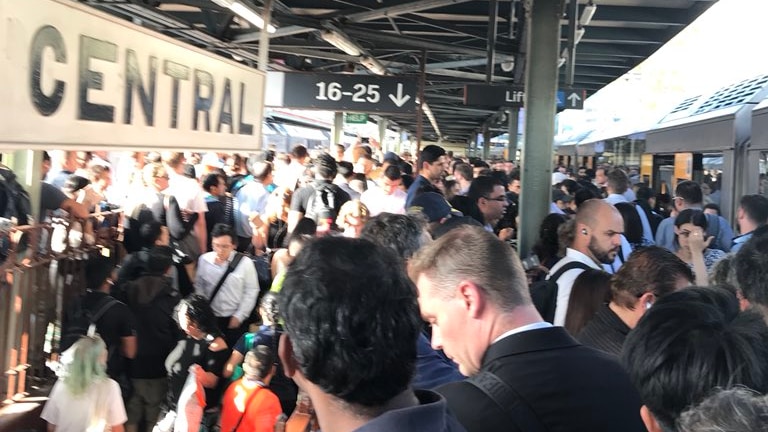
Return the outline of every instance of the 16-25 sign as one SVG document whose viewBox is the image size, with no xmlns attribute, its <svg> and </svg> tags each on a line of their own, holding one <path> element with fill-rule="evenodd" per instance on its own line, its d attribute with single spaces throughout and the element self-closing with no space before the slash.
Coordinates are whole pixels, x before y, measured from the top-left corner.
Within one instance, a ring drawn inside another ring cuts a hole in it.
<svg viewBox="0 0 768 432">
<path fill-rule="evenodd" d="M 268 77 L 267 94 L 265 104 L 269 106 L 292 108 L 315 109 L 342 111 L 395 113 L 415 112 L 417 85 L 415 80 L 410 78 L 339 74 L 316 74 L 269 72 Z"/>
</svg>

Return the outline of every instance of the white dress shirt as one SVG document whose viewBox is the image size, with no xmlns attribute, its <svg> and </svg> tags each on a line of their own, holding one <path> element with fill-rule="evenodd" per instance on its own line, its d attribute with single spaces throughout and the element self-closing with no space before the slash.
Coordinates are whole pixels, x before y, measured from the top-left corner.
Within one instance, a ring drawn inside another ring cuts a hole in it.
<svg viewBox="0 0 768 432">
<path fill-rule="evenodd" d="M 563 326 L 565 321 L 566 314 L 572 287 L 575 280 L 584 270 L 579 268 L 575 268 L 567 271 L 561 275 L 557 282 L 558 288 L 554 325 L 559 326 Z M 566 255 L 551 268 L 549 273 L 547 279 L 567 263 L 574 262 L 581 262 L 592 268 L 599 270 L 604 270 L 596 262 L 586 255 L 574 249 L 566 248 Z"/>
<path fill-rule="evenodd" d="M 243 256 L 239 264 L 227 277 L 219 291 L 211 303 L 211 307 L 216 317 L 236 317 L 241 323 L 249 316 L 255 306 L 256 300 L 260 289 L 254 264 L 248 256 Z M 195 292 L 210 299 L 214 289 L 235 256 L 236 252 L 232 251 L 229 258 L 226 262 L 219 264 L 215 262 L 216 252 L 208 252 L 200 256 L 195 281 Z"/>
</svg>

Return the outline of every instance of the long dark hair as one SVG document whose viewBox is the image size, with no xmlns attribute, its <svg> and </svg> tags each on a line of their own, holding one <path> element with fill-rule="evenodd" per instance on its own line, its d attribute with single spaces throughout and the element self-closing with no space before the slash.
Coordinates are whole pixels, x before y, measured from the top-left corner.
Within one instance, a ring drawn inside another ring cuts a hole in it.
<svg viewBox="0 0 768 432">
<path fill-rule="evenodd" d="M 564 327 L 575 337 L 587 324 L 595 315 L 600 308 L 609 301 L 611 297 L 610 284 L 611 275 L 601 270 L 591 269 L 587 269 L 580 274 L 574 282 L 569 300 Z"/>
</svg>

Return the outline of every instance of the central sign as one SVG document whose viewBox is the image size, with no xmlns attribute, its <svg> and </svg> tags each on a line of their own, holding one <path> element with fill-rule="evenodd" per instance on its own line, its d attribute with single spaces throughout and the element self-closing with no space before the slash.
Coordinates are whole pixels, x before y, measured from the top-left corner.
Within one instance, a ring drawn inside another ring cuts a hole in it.
<svg viewBox="0 0 768 432">
<path fill-rule="evenodd" d="M 0 40 L 0 97 L 9 109 L 0 118 L 0 146 L 7 148 L 50 148 L 203 149 L 252 150 L 260 145 L 263 99 L 264 73 L 231 61 L 75 2 L 60 0 L 0 0 L 0 32 L 7 37 Z"/>
<path fill-rule="evenodd" d="M 415 79 L 401 77 L 346 74 L 321 74 L 269 72 L 265 106 L 277 107 L 339 111 L 346 111 L 386 113 L 415 113 L 416 107 L 417 83 Z"/>
</svg>

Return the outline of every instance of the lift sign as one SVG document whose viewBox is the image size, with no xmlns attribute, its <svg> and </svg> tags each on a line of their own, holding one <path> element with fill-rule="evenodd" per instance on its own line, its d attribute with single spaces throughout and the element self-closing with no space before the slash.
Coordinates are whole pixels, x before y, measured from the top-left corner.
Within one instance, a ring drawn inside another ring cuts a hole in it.
<svg viewBox="0 0 768 432">
<path fill-rule="evenodd" d="M 198 49 L 74 2 L 63 0 L 0 0 L 0 30 L 2 34 L 0 62 L 0 97 L 6 109 L 0 119 L 0 148 L 47 148 L 51 147 L 157 149 L 207 149 L 252 150 L 259 146 L 263 111 L 263 73 Z"/>
</svg>

